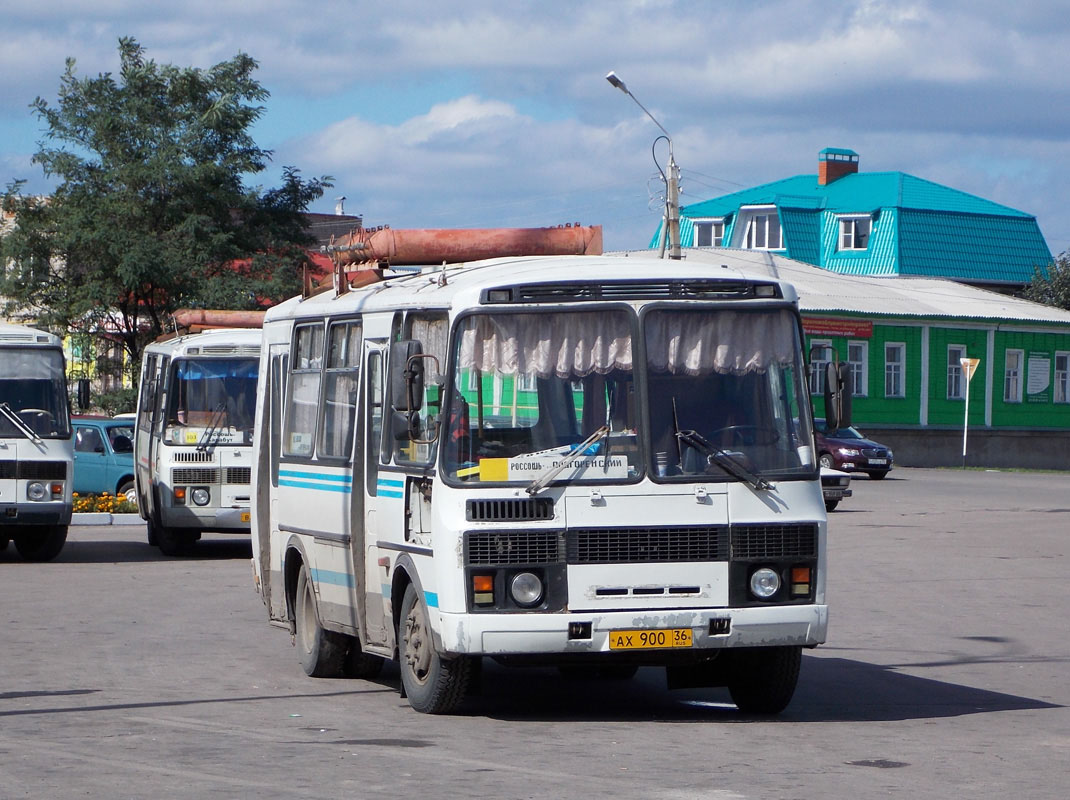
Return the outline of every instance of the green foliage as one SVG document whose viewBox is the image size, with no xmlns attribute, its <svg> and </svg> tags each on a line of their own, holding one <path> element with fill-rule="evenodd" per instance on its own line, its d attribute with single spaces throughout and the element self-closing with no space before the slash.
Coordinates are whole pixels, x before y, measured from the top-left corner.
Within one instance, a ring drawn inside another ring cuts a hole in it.
<svg viewBox="0 0 1070 800">
<path fill-rule="evenodd" d="M 139 363 L 142 347 L 165 332 L 170 313 L 184 307 L 250 309 L 276 302 L 299 291 L 301 266 L 307 261 L 303 211 L 331 185 L 328 176 L 305 181 L 295 167 L 283 167 L 283 185 L 275 189 L 246 188 L 242 180 L 265 170 L 271 154 L 255 144 L 249 130 L 262 113 L 268 93 L 252 76 L 258 64 L 245 53 L 205 70 L 156 64 L 133 38 L 119 39 L 120 73 L 78 78 L 73 58 L 67 60 L 55 107 L 39 96 L 31 107 L 48 128 L 33 161 L 59 183 L 53 195 L 45 199 L 23 196 L 21 180 L 8 184 L 3 203 L 16 214 L 16 228 L 2 240 L 2 255 L 12 265 L 0 280 L 0 294 L 9 298 L 8 312 L 31 316 L 50 329 L 94 331 L 105 327 L 117 331 L 134 364 Z"/>
<path fill-rule="evenodd" d="M 111 392 L 98 394 L 91 398 L 92 406 L 108 416 L 136 411 L 137 399 L 137 390 L 133 388 L 123 388 Z"/>
<path fill-rule="evenodd" d="M 1052 261 L 1044 271 L 1037 270 L 1029 285 L 1025 289 L 1022 295 L 1025 299 L 1044 304 L 1070 310 L 1070 251 L 1065 251 Z"/>
</svg>

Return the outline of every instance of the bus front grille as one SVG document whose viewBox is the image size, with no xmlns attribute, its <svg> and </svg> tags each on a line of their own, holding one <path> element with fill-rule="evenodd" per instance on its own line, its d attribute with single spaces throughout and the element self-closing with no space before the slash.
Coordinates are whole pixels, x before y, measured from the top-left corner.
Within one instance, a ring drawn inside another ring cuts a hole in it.
<svg viewBox="0 0 1070 800">
<path fill-rule="evenodd" d="M 0 461 L 0 479 L 14 479 L 16 476 L 16 462 L 12 460 L 6 460 L 4 461 Z"/>
<path fill-rule="evenodd" d="M 172 485 L 195 484 L 213 484 L 219 482 L 219 470 L 216 468 L 177 468 L 172 470 Z"/>
<path fill-rule="evenodd" d="M 728 528 L 721 526 L 706 527 L 667 527 L 612 529 L 570 529 L 567 534 L 567 561 L 571 564 L 644 563 L 706 561 L 727 561 L 729 553 Z"/>
<path fill-rule="evenodd" d="M 465 560 L 468 565 L 493 566 L 525 565 L 559 563 L 561 559 L 560 531 L 547 530 L 543 531 L 519 531 L 473 531 L 465 534 Z"/>
<path fill-rule="evenodd" d="M 227 467 L 225 471 L 225 483 L 230 484 L 236 484 L 247 485 L 251 484 L 251 467 L 246 466 L 244 467 Z"/>
<path fill-rule="evenodd" d="M 65 462 L 59 461 L 19 461 L 17 469 L 19 479 L 34 480 L 65 480 L 67 476 L 67 467 Z"/>
<path fill-rule="evenodd" d="M 485 521 L 508 522 L 546 520 L 552 520 L 554 516 L 554 506 L 552 498 L 505 498 L 503 499 L 486 499 L 468 500 L 466 504 L 467 520 L 472 521 Z"/>
<path fill-rule="evenodd" d="M 801 524 L 776 524 L 740 525 L 732 527 L 732 560 L 757 560 L 787 557 L 815 557 L 817 553 L 817 523 L 803 523 Z"/>
</svg>

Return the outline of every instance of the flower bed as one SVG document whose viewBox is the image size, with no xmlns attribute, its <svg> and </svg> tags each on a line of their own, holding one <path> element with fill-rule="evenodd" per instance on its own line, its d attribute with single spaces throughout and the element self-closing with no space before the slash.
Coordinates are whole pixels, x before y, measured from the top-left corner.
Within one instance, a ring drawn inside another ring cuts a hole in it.
<svg viewBox="0 0 1070 800">
<path fill-rule="evenodd" d="M 106 493 L 81 495 L 75 492 L 73 496 L 73 513 L 110 513 L 114 514 L 137 513 L 137 506 L 122 497 Z"/>
</svg>

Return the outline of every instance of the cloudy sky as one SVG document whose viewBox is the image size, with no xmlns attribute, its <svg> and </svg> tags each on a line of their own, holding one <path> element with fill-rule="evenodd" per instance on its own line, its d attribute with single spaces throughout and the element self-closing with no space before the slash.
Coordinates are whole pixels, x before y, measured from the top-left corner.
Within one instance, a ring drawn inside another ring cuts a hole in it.
<svg viewBox="0 0 1070 800">
<path fill-rule="evenodd" d="M 66 57 L 73 57 L 82 76 L 118 69 L 117 38 L 133 35 L 156 61 L 205 68 L 245 51 L 260 63 L 257 79 L 272 93 L 255 133 L 258 144 L 274 151 L 272 167 L 253 182 L 276 186 L 284 164 L 298 167 L 305 176 L 331 175 L 337 184 L 312 210 L 330 212 L 343 194 L 346 213 L 363 214 L 366 224 L 399 227 L 543 226 L 571 222 L 603 225 L 607 250 L 645 246 L 661 218 L 660 181 L 651 151 L 659 131 L 634 102 L 604 80 L 612 69 L 672 135 L 685 205 L 791 175 L 816 172 L 817 151 L 832 145 L 858 151 L 862 171 L 902 171 L 1035 214 L 1054 255 L 1070 248 L 1070 17 L 1062 0 L 915 0 L 614 0 L 610 2 L 394 0 L 390 4 L 340 0 L 187 0 L 173 5 L 132 0 L 0 0 L 0 184 L 24 177 L 30 191 L 48 191 L 49 183 L 31 159 L 43 130 L 28 106 L 39 95 L 54 105 Z"/>
</svg>

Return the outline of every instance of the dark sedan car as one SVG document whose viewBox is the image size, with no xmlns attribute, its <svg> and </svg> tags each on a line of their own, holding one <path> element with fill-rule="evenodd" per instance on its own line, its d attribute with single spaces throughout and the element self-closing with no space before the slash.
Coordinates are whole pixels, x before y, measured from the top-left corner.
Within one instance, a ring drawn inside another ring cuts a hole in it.
<svg viewBox="0 0 1070 800">
<path fill-rule="evenodd" d="M 821 465 L 827 467 L 847 472 L 865 472 L 870 478 L 875 480 L 884 478 L 893 466 L 893 451 L 887 447 L 867 438 L 854 427 L 845 427 L 831 430 L 827 429 L 823 418 L 815 418 L 815 440 Z"/>
</svg>

